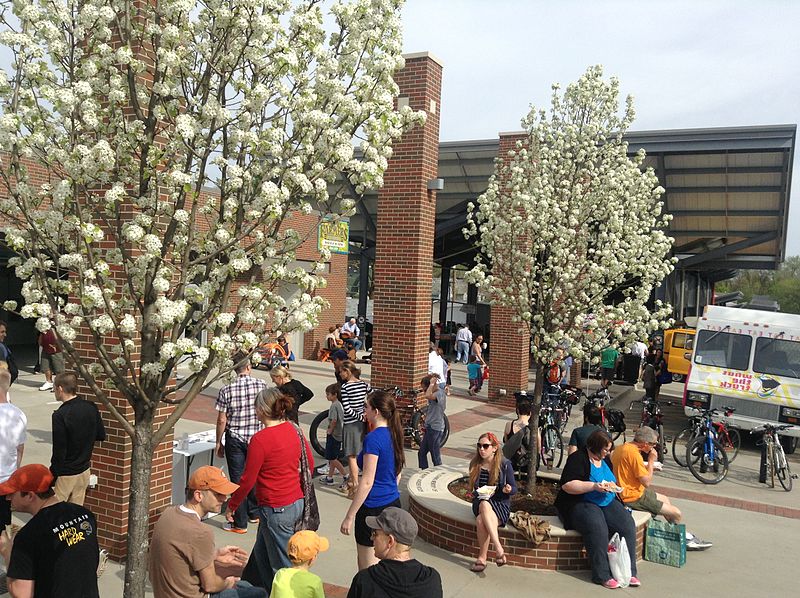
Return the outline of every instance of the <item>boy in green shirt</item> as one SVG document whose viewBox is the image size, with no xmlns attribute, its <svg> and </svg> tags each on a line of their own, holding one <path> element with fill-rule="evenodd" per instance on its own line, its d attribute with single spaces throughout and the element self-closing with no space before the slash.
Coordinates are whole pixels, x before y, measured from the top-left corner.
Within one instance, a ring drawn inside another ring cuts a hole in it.
<svg viewBox="0 0 800 598">
<path fill-rule="evenodd" d="M 619 353 L 615 346 L 610 344 L 601 351 L 601 367 L 602 377 L 601 384 L 603 388 L 607 388 L 609 384 L 615 377 L 616 363 L 619 357 Z"/>
<path fill-rule="evenodd" d="M 304 530 L 295 533 L 288 542 L 287 553 L 294 566 L 287 568 L 282 568 L 275 575 L 271 589 L 270 598 L 324 598 L 323 586 L 320 577 L 310 572 L 310 568 L 315 561 L 319 552 L 327 551 L 329 547 L 329 541 L 312 530 Z"/>
</svg>

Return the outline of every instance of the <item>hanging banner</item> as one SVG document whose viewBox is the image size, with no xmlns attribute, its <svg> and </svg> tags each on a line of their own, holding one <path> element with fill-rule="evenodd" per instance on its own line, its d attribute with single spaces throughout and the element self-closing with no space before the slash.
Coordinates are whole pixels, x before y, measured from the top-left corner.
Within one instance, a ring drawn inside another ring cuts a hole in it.
<svg viewBox="0 0 800 598">
<path fill-rule="evenodd" d="M 327 249 L 332 253 L 343 254 L 348 254 L 349 250 L 349 221 L 324 219 L 320 223 L 318 229 L 318 250 Z"/>
</svg>

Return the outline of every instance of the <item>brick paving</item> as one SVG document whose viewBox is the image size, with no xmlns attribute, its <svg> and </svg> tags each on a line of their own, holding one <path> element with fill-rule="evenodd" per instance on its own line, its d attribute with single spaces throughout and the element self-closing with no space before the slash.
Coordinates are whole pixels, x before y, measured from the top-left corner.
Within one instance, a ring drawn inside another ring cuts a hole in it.
<svg viewBox="0 0 800 598">
<path fill-rule="evenodd" d="M 677 498 L 748 511 L 783 517 L 796 520 L 800 518 L 800 509 L 784 507 L 722 496 L 718 496 L 692 491 L 667 487 L 659 487 L 658 492 L 673 498 Z"/>
</svg>

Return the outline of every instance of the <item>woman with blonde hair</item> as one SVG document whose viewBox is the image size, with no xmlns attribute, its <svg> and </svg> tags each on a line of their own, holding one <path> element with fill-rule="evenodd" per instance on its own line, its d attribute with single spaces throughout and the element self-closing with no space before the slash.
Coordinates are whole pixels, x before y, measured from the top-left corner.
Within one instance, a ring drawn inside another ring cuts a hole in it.
<svg viewBox="0 0 800 598">
<path fill-rule="evenodd" d="M 310 400 L 314 395 L 313 391 L 308 388 L 299 381 L 293 378 L 288 368 L 279 365 L 273 367 L 270 371 L 270 376 L 274 384 L 285 394 L 289 395 L 293 400 L 293 404 L 292 408 L 287 414 L 288 419 L 297 424 L 299 415 L 299 406 Z"/>
<path fill-rule="evenodd" d="M 373 391 L 367 396 L 365 410 L 366 419 L 372 430 L 364 437 L 363 448 L 357 457 L 357 464 L 362 470 L 362 481 L 358 484 L 354 497 L 340 528 L 342 534 L 349 535 L 355 527 L 358 567 L 361 570 L 379 562 L 373 550 L 372 531 L 366 523 L 366 517 L 376 517 L 388 507 L 401 507 L 398 483 L 405 460 L 403 445 L 403 431 L 398 410 L 392 395 L 383 391 Z"/>
<path fill-rule="evenodd" d="M 495 563 L 501 567 L 508 562 L 500 542 L 498 528 L 506 526 L 510 513 L 510 496 L 516 492 L 516 483 L 511 462 L 503 457 L 497 437 L 491 431 L 480 436 L 476 448 L 476 453 L 470 462 L 469 475 L 470 484 L 473 489 L 473 501 L 472 506 L 476 521 L 479 549 L 479 556 L 469 569 L 474 572 L 482 572 L 486 567 L 490 542 L 494 544 L 496 554 Z M 477 491 L 486 486 L 494 486 L 494 490 L 487 493 Z"/>
<path fill-rule="evenodd" d="M 359 468 L 356 461 L 356 456 L 361 452 L 364 429 L 364 421 L 365 399 L 369 390 L 369 385 L 360 379 L 360 369 L 350 360 L 342 362 L 339 371 L 342 381 L 340 390 L 343 415 L 342 452 L 347 458 L 349 473 L 348 480 L 342 484 L 341 491 L 351 495 L 358 483 Z"/>
<path fill-rule="evenodd" d="M 228 502 L 226 517 L 230 522 L 236 509 L 254 486 L 259 517 L 258 535 L 253 550 L 253 554 L 261 579 L 267 588 L 271 587 L 273 576 L 279 569 L 292 566 L 287 551 L 288 541 L 295 532 L 295 524 L 302 515 L 304 506 L 304 496 L 300 478 L 301 449 L 306 451 L 309 467 L 313 470 L 313 458 L 309 442 L 304 437 L 302 443 L 300 429 L 287 419 L 293 405 L 292 398 L 277 388 L 266 388 L 256 396 L 256 412 L 265 428 L 251 437 L 243 474 L 239 481 L 239 486 Z"/>
</svg>

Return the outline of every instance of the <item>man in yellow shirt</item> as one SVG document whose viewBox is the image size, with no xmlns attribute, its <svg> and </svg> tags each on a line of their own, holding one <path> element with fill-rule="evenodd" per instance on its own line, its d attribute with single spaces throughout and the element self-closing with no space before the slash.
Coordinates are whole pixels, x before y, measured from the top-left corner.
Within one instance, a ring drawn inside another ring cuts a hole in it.
<svg viewBox="0 0 800 598">
<path fill-rule="evenodd" d="M 680 510 L 670 502 L 669 498 L 656 492 L 650 486 L 653 480 L 657 455 L 656 446 L 658 438 L 657 433 L 651 427 L 643 426 L 636 431 L 633 441 L 625 443 L 610 454 L 615 475 L 619 484 L 623 489 L 620 495 L 625 505 L 634 510 L 649 512 L 654 515 L 662 515 L 671 523 L 680 523 L 682 518 Z M 712 546 L 712 542 L 704 541 L 687 532 L 687 550 L 704 550 Z M 642 453 L 647 453 L 647 462 L 643 460 Z"/>
</svg>

